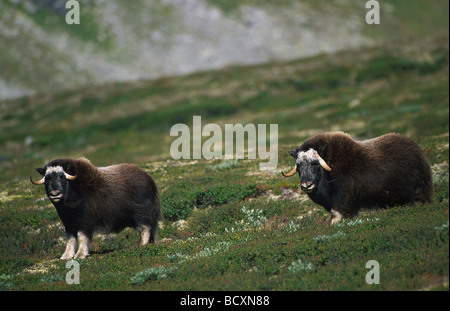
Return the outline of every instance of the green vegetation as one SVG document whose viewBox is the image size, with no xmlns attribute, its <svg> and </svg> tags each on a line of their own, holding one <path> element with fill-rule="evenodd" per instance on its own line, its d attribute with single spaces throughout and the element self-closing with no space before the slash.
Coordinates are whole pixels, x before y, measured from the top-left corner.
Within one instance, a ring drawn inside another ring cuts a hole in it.
<svg viewBox="0 0 450 311">
<path fill-rule="evenodd" d="M 0 103 L 0 288 L 6 290 L 383 290 L 448 289 L 449 259 L 449 170 L 448 35 L 425 39 L 410 46 L 404 42 L 300 60 L 245 67 L 236 67 L 153 81 L 106 85 L 49 95 L 43 95 Z M 359 216 L 331 228 L 329 214 L 300 193 L 297 179 L 284 180 L 279 173 L 292 167 L 291 157 L 286 152 L 313 134 L 332 130 L 342 130 L 362 139 L 393 131 L 410 137 L 424 149 L 432 165 L 435 190 L 433 202 L 425 205 L 399 206 L 388 209 L 362 211 Z M 66 262 L 57 259 L 64 250 L 64 230 L 42 187 L 32 186 L 26 178 L 52 158 L 85 156 L 98 166 L 121 162 L 139 163 L 155 180 L 160 190 L 165 219 L 161 225 L 159 244 L 138 247 L 139 234 L 130 228 L 119 234 L 95 237 L 91 249 L 92 256 L 80 261 L 80 285 L 66 285 Z M 203 124 L 212 122 L 222 125 L 228 123 L 279 124 L 279 169 L 275 171 L 259 171 L 259 160 L 220 161 L 192 160 L 177 161 L 170 159 L 169 150 L 174 137 L 169 136 L 170 127 L 179 122 L 191 124 L 193 115 L 201 115 Z M 380 264 L 380 285 L 367 285 L 365 263 L 376 259 Z"/>
</svg>

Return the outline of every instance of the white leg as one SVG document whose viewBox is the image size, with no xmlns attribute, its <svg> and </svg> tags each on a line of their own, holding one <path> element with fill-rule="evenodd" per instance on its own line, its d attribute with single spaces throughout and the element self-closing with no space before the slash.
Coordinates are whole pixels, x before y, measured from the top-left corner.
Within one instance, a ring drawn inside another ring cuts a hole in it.
<svg viewBox="0 0 450 311">
<path fill-rule="evenodd" d="M 67 242 L 65 251 L 61 257 L 59 258 L 63 260 L 74 258 L 72 257 L 75 255 L 75 251 L 77 246 L 77 240 L 75 236 L 71 234 L 67 234 Z"/>
<path fill-rule="evenodd" d="M 157 243 L 158 241 L 158 226 L 157 224 L 153 226 L 151 226 L 150 234 L 150 238 L 149 242 Z"/>
<path fill-rule="evenodd" d="M 343 218 L 343 215 L 337 211 L 332 209 L 331 211 L 332 217 L 331 225 L 335 225 L 340 222 Z"/>
<path fill-rule="evenodd" d="M 149 243 L 150 235 L 150 227 L 146 225 L 144 225 L 140 227 L 140 238 L 139 245 L 146 245 Z"/>
<path fill-rule="evenodd" d="M 89 243 L 90 241 L 88 237 L 82 232 L 78 232 L 77 236 L 78 242 L 79 247 L 77 253 L 76 253 L 74 258 L 77 259 L 77 258 L 82 259 L 86 258 L 89 254 Z"/>
</svg>

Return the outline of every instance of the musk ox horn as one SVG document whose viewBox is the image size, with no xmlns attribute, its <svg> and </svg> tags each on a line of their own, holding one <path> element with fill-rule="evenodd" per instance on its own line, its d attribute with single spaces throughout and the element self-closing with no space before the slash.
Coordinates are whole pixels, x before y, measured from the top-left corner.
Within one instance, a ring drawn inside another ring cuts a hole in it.
<svg viewBox="0 0 450 311">
<path fill-rule="evenodd" d="M 327 171 L 332 171 L 332 168 L 329 166 L 328 165 L 320 156 L 317 152 L 313 155 L 318 159 L 320 165 Z"/>
<path fill-rule="evenodd" d="M 66 179 L 71 180 L 73 180 L 77 178 L 77 175 L 71 175 L 67 173 L 64 171 L 64 176 L 65 174 Z"/>
<path fill-rule="evenodd" d="M 45 175 L 41 180 L 37 181 L 33 181 L 31 175 L 30 177 L 30 182 L 35 185 L 41 185 L 45 183 Z"/>
<path fill-rule="evenodd" d="M 294 166 L 293 170 L 286 174 L 283 172 L 282 173 L 283 176 L 286 177 L 290 177 L 294 175 L 296 173 L 297 169 L 297 164 L 295 164 L 295 168 Z"/>
</svg>

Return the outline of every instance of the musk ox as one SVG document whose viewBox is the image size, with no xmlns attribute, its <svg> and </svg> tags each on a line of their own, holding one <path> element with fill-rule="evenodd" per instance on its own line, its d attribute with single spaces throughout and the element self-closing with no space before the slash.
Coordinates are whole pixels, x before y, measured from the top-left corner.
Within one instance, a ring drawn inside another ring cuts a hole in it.
<svg viewBox="0 0 450 311">
<path fill-rule="evenodd" d="M 140 246 L 157 240 L 158 221 L 161 217 L 161 209 L 158 191 L 154 180 L 145 172 L 137 166 L 129 164 L 121 164 L 104 167 L 95 167 L 85 158 L 77 159 L 61 159 L 53 160 L 44 167 L 35 169 L 44 177 L 38 181 L 29 180 L 34 184 L 39 185 L 44 184 L 47 195 L 55 207 L 60 218 L 65 228 L 67 237 L 67 245 L 61 259 L 84 258 L 89 255 L 89 244 L 95 232 L 116 233 L 127 227 L 137 228 L 140 232 Z M 75 253 L 78 244 L 78 251 Z"/>
<path fill-rule="evenodd" d="M 299 173 L 301 189 L 317 204 L 322 205 L 332 216 L 331 225 L 336 224 L 344 217 L 351 217 L 357 214 L 361 207 L 382 207 L 415 203 L 423 203 L 432 201 L 433 188 L 431 168 L 426 156 L 419 146 L 411 140 L 398 134 L 388 134 L 375 138 L 363 141 L 356 141 L 347 134 L 340 132 L 333 132 L 316 135 L 308 139 L 297 149 L 288 152 L 295 160 L 295 166 L 291 172 L 282 175 L 286 177 Z"/>
</svg>

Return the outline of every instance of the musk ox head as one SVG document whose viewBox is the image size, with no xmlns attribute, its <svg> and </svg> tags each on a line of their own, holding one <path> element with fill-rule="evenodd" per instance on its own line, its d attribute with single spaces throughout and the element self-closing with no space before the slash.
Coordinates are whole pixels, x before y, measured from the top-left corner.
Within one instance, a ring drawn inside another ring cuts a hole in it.
<svg viewBox="0 0 450 311">
<path fill-rule="evenodd" d="M 53 161 L 43 168 L 36 168 L 36 171 L 44 177 L 38 181 L 33 181 L 30 175 L 30 179 L 31 183 L 38 185 L 45 185 L 46 192 L 50 200 L 54 203 L 58 203 L 64 201 L 64 199 L 68 197 L 70 192 L 70 182 L 78 177 L 76 175 L 72 175 L 67 172 L 71 170 L 71 165 L 69 164 L 58 163 L 57 161 Z"/>
<path fill-rule="evenodd" d="M 297 172 L 299 173 L 301 189 L 306 193 L 311 193 L 316 189 L 323 174 L 324 170 L 330 172 L 333 170 L 323 159 L 319 154 L 319 152 L 323 154 L 326 149 L 326 145 L 317 151 L 315 149 L 311 148 L 305 151 L 297 150 L 288 151 L 289 154 L 294 157 L 295 161 L 295 165 L 291 172 L 286 174 L 282 173 L 283 177 L 291 177 Z"/>
</svg>

